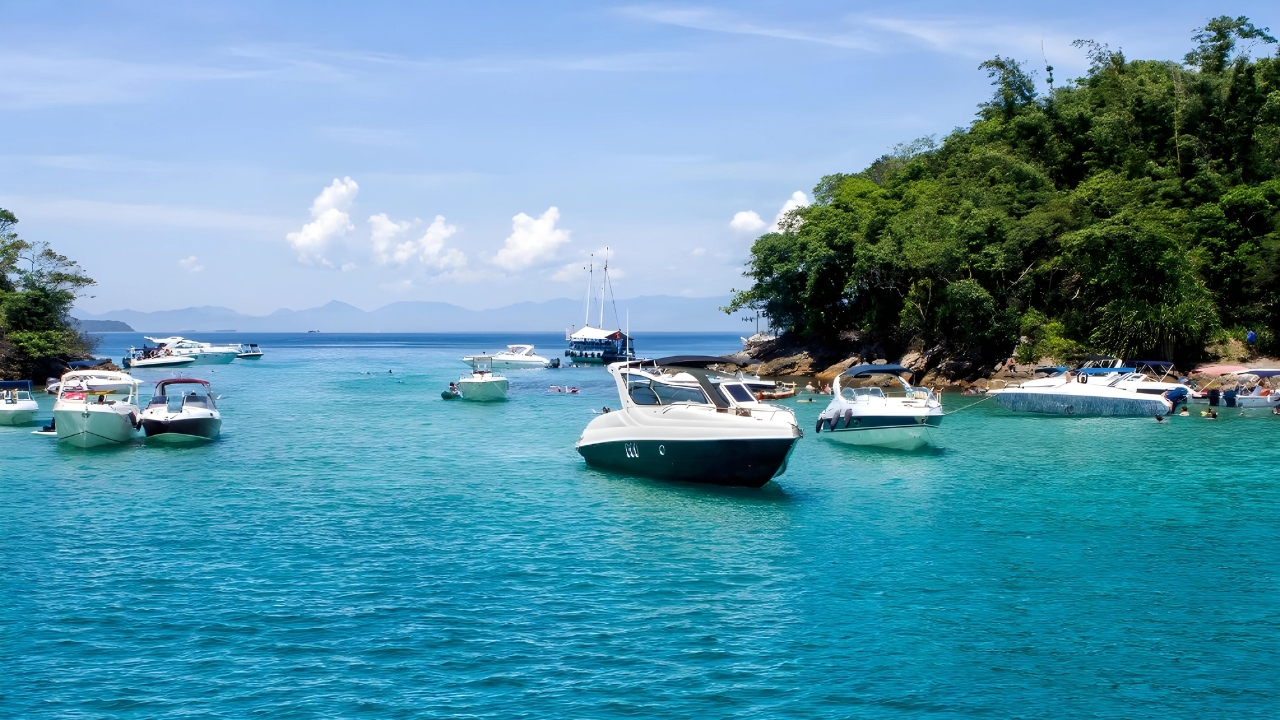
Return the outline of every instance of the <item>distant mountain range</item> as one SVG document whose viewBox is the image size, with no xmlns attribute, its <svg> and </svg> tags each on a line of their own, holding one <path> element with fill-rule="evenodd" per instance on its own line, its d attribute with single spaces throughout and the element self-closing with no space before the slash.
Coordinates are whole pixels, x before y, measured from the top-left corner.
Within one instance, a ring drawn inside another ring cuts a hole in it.
<svg viewBox="0 0 1280 720">
<path fill-rule="evenodd" d="M 418 301 L 393 303 L 369 312 L 339 301 L 306 310 L 281 309 L 264 316 L 246 315 L 224 307 L 206 306 L 155 312 L 120 310 L 97 314 L 73 313 L 86 328 L 102 321 L 118 321 L 138 332 L 165 333 L 233 331 L 246 332 L 439 332 L 496 331 L 558 331 L 583 323 L 584 306 L 581 300 L 557 299 L 539 303 L 524 302 L 489 310 L 470 310 L 447 303 Z M 750 335 L 755 327 L 718 310 L 729 303 L 729 296 L 696 298 L 669 296 L 644 296 L 617 301 L 617 322 L 610 305 L 605 308 L 605 327 L 626 327 L 629 317 L 632 332 L 672 332 L 727 331 Z M 592 324 L 598 323 L 598 306 L 592 314 Z"/>
</svg>

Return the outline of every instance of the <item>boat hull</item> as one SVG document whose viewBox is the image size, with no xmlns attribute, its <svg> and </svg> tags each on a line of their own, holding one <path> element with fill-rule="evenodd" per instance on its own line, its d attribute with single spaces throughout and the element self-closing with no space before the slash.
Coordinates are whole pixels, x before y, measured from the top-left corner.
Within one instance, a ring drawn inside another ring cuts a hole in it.
<svg viewBox="0 0 1280 720">
<path fill-rule="evenodd" d="M 934 431 L 940 427 L 942 414 L 919 416 L 872 416 L 851 418 L 849 427 L 844 427 L 841 419 L 837 418 L 836 429 L 829 431 L 830 423 L 824 423 L 821 427 L 822 435 L 829 440 L 851 445 L 883 447 L 900 450 L 915 450 L 935 445 Z"/>
<path fill-rule="evenodd" d="M 777 438 L 609 441 L 578 445 L 577 449 L 588 465 L 595 468 L 660 479 L 759 488 L 784 471 L 787 460 L 798 438 Z"/>
<path fill-rule="evenodd" d="M 460 380 L 457 385 L 459 393 L 464 400 L 476 402 L 489 402 L 506 400 L 509 382 L 505 379 L 499 378 L 480 381 L 466 379 Z"/>
<path fill-rule="evenodd" d="M 195 352 L 188 354 L 181 354 L 176 357 L 192 358 L 194 365 L 210 365 L 229 364 L 237 358 L 237 353 L 233 351 L 225 352 Z"/>
<path fill-rule="evenodd" d="M 124 363 L 125 367 L 135 369 L 177 367 L 188 366 L 196 362 L 194 358 L 181 356 L 166 356 L 168 357 L 150 358 L 138 360 L 126 358 Z"/>
<path fill-rule="evenodd" d="M 38 406 L 33 402 L 27 403 L 18 403 L 18 407 L 0 407 L 0 425 L 12 426 L 29 424 L 33 422 L 38 411 Z"/>
<path fill-rule="evenodd" d="M 74 447 L 87 448 L 124 444 L 131 442 L 139 436 L 134 424 L 135 413 L 121 414 L 110 408 L 101 409 L 83 406 L 72 409 L 55 409 L 53 413 L 59 442 L 66 443 Z"/>
<path fill-rule="evenodd" d="M 994 392 L 996 403 L 1006 410 L 1042 414 L 1106 417 L 1142 417 L 1163 416 L 1170 412 L 1170 404 L 1162 398 L 1142 395 L 1135 393 L 1130 397 L 1094 396 L 1079 394 L 1036 392 L 1005 391 Z"/>
<path fill-rule="evenodd" d="M 175 418 L 166 420 L 143 418 L 142 425 L 148 442 L 169 443 L 185 443 L 204 442 L 218 439 L 220 432 L 221 420 L 217 417 L 203 417 L 201 418 Z"/>
</svg>

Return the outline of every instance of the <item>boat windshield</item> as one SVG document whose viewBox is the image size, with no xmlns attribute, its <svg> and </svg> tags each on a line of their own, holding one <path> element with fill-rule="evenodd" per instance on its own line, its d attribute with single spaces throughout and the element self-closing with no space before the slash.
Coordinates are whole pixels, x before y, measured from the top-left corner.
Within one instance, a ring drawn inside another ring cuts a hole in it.
<svg viewBox="0 0 1280 720">
<path fill-rule="evenodd" d="M 847 400 L 853 402 L 867 401 L 889 397 L 914 397 L 912 390 L 899 376 L 887 374 L 878 374 L 865 377 L 841 378 L 841 395 Z"/>
<path fill-rule="evenodd" d="M 183 408 L 192 407 L 196 408 L 211 409 L 215 407 L 213 399 L 211 395 L 205 395 L 192 393 L 184 396 L 182 404 Z"/>
<path fill-rule="evenodd" d="M 645 379 L 629 379 L 628 384 L 628 391 L 633 401 L 638 405 L 669 405 L 677 403 L 684 403 L 707 404 L 708 400 L 701 388 L 666 384 Z"/>
<path fill-rule="evenodd" d="M 755 398 L 749 390 L 743 385 L 739 383 L 724 383 L 719 387 L 734 401 L 740 403 L 747 403 L 755 401 Z"/>
</svg>

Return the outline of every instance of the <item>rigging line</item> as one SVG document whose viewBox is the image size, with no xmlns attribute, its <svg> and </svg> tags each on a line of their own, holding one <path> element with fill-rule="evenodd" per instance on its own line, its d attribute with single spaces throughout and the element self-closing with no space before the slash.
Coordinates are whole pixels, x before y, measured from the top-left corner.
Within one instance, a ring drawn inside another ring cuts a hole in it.
<svg viewBox="0 0 1280 720">
<path fill-rule="evenodd" d="M 980 400 L 969 404 L 959 409 L 948 412 L 944 412 L 943 415 L 946 416 L 952 415 L 971 408 L 995 397 L 996 396 L 987 393 L 987 396 Z"/>
<path fill-rule="evenodd" d="M 616 303 L 616 296 L 612 287 L 611 279 L 607 273 L 606 273 L 605 277 L 615 317 L 615 321 L 621 328 L 621 320 L 617 312 Z M 629 336 L 629 320 L 628 322 L 628 338 Z"/>
</svg>

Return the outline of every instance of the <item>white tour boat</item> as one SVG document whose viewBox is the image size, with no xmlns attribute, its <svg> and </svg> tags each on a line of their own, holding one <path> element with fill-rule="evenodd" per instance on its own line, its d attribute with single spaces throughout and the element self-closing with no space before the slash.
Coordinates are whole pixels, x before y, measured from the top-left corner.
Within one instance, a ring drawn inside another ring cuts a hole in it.
<svg viewBox="0 0 1280 720">
<path fill-rule="evenodd" d="M 457 382 L 456 386 L 458 394 L 464 400 L 485 402 L 506 400 L 509 385 L 507 379 L 493 374 L 491 358 L 478 356 L 472 365 L 473 369 L 470 375 L 462 376 Z"/>
<path fill-rule="evenodd" d="M 54 422 L 59 441 L 81 448 L 127 443 L 137 438 L 140 430 L 137 386 L 141 382 L 123 373 L 97 370 L 69 372 L 62 377 L 59 393 L 53 409 Z M 127 389 L 105 390 L 108 386 Z M 95 384 L 100 390 L 90 390 Z"/>
<path fill-rule="evenodd" d="M 240 347 L 236 345 L 226 345 L 218 346 L 177 336 L 157 338 L 147 336 L 146 339 L 156 343 L 159 350 L 165 355 L 194 358 L 194 364 L 226 364 L 234 361 L 240 352 Z"/>
<path fill-rule="evenodd" d="M 833 380 L 833 399 L 818 419 L 816 430 L 831 439 L 854 445 L 877 446 L 905 450 L 915 450 L 935 443 L 934 433 L 940 425 L 944 414 L 939 397 L 929 389 L 911 386 L 901 375 L 912 372 L 901 365 L 862 365 L 851 368 Z"/>
<path fill-rule="evenodd" d="M 616 381 L 621 407 L 594 418 L 585 428 L 575 447 L 591 467 L 657 478 L 737 486 L 760 487 L 785 471 L 787 459 L 802 434 L 790 409 L 757 401 L 754 394 L 738 379 L 709 369 L 725 360 L 707 356 L 677 356 L 663 359 L 614 363 L 607 368 Z"/>
<path fill-rule="evenodd" d="M 240 359 L 258 359 L 265 355 L 257 343 L 249 343 L 237 346 L 238 351 L 236 357 Z"/>
<path fill-rule="evenodd" d="M 32 394 L 32 384 L 30 380 L 0 381 L 0 425 L 24 425 L 33 422 L 39 409 L 37 403 Z"/>
<path fill-rule="evenodd" d="M 192 378 L 173 378 L 159 381 L 148 404 L 141 414 L 141 424 L 148 442 L 177 443 L 200 442 L 217 439 L 220 433 L 221 418 L 208 382 L 204 380 Z"/>
</svg>

